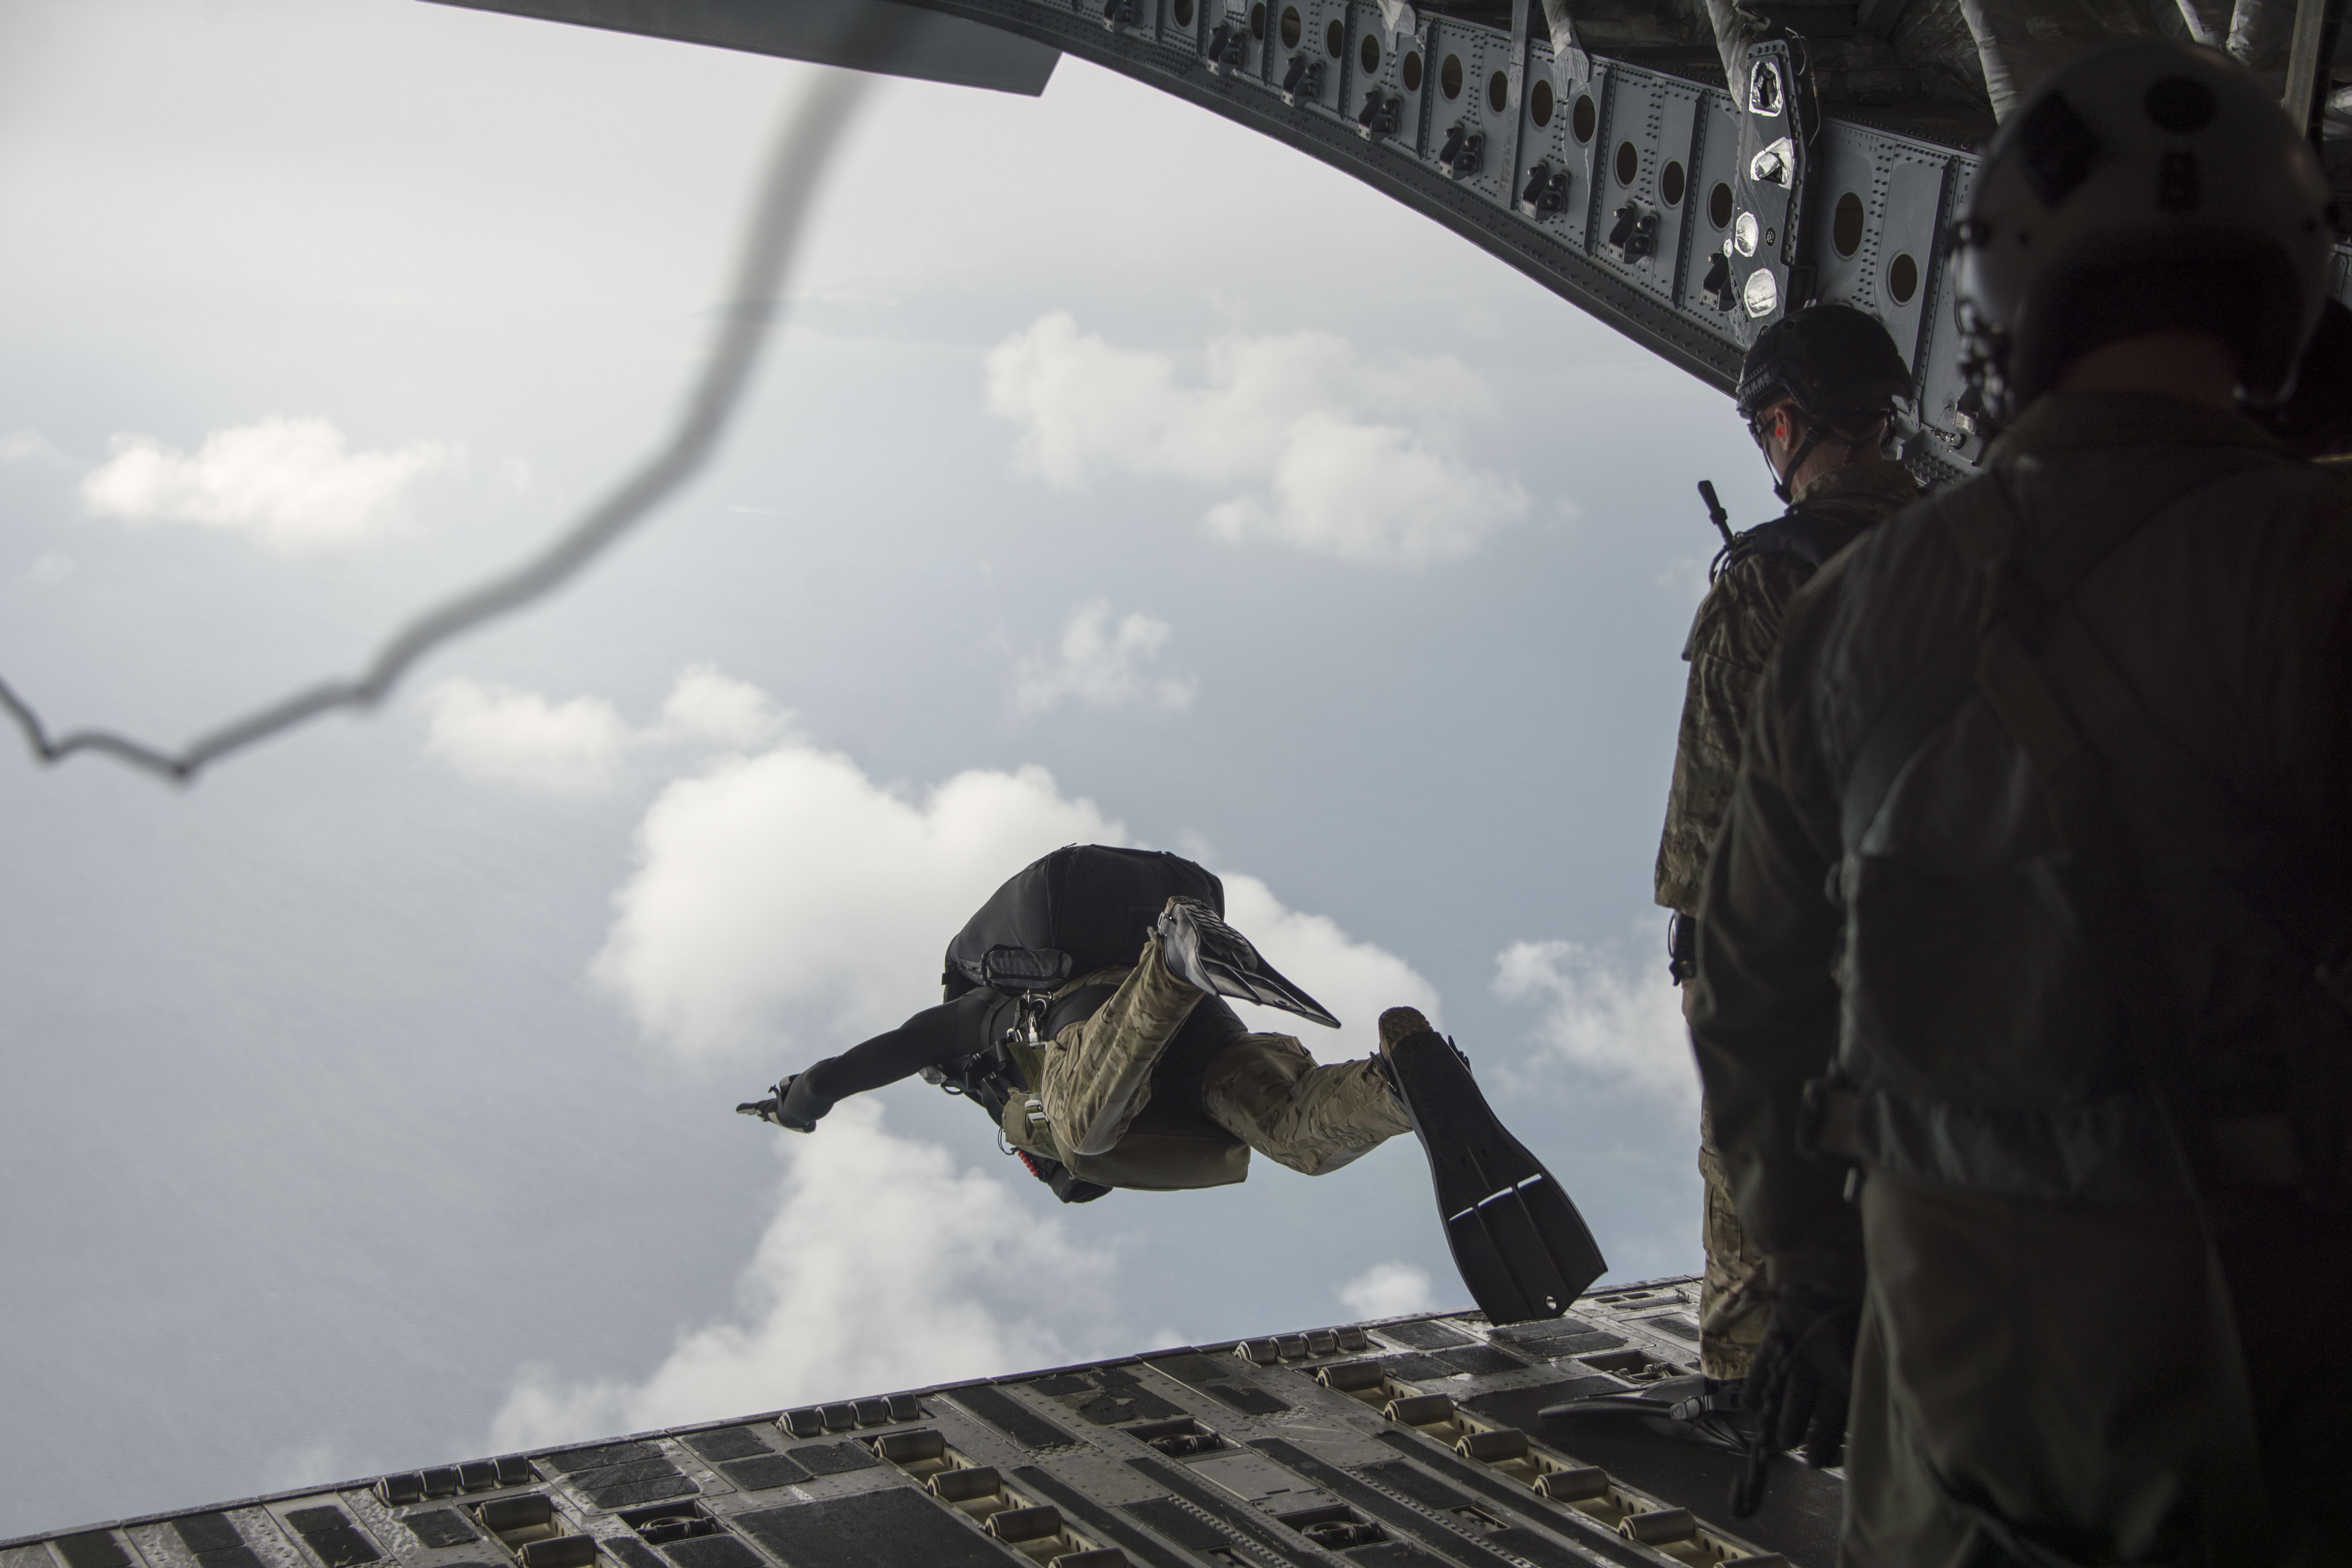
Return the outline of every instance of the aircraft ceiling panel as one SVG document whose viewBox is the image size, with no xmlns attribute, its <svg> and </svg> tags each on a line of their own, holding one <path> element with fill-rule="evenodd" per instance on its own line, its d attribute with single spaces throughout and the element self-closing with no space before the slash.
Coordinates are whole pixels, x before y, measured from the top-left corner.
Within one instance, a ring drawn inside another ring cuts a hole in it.
<svg viewBox="0 0 2352 1568">
<path fill-rule="evenodd" d="M 1292 106 L 1318 108 L 1337 118 L 1345 118 L 1349 46 L 1348 6 L 1344 0 L 1282 0 L 1276 13 L 1273 84 Z"/>
<path fill-rule="evenodd" d="M 1942 233 L 1968 194 L 1982 119 L 1932 99 L 1863 109 L 1829 101 L 1810 138 L 1790 114 L 1789 45 L 1767 39 L 1752 47 L 1738 100 L 1715 85 L 1713 50 L 1615 58 L 1571 49 L 1559 59 L 1539 5 L 1489 6 L 1490 21 L 1375 0 L 818 0 L 757 5 L 722 0 L 441 0 L 813 58 L 814 18 L 919 12 L 961 30 L 968 78 L 994 58 L 992 85 L 1038 91 L 1057 50 L 1071 52 L 1211 110 L 1344 170 L 1443 225 L 1710 384 L 1730 391 L 1746 345 L 1794 304 L 1816 298 L 1845 299 L 1885 320 L 1916 370 L 1920 421 L 1906 456 L 1929 479 L 1966 471 L 1982 447 L 1959 408 L 1966 385 Z M 959 80 L 948 66 L 909 43 L 879 69 Z M 2336 291 L 2352 304 L 2352 268 L 2339 246 Z M 1749 79 L 1765 60 L 1779 62 L 1761 100 Z M 1001 47 L 1029 62 L 1023 77 Z"/>
<path fill-rule="evenodd" d="M 1930 268 L 1924 310 L 1929 336 L 1921 353 L 1927 363 L 1919 379 L 1918 410 L 1927 437 L 1956 462 L 1973 466 L 1986 444 L 1958 406 L 1967 382 L 1961 368 L 1965 349 L 1955 311 L 1953 268 L 1940 263 Z M 1978 166 L 1974 158 L 1954 157 L 1945 188 L 1942 206 L 1943 217 L 1935 232 L 1940 234 L 1952 215 L 1963 210 L 1971 192 Z"/>
<path fill-rule="evenodd" d="M 745 5 L 737 0 L 433 0 L 443 4 L 743 51 L 832 64 L 880 73 L 1035 96 L 1042 93 L 1058 58 L 1058 52 L 1028 38 L 932 10 L 880 0 L 793 0 L 782 5 Z"/>
<path fill-rule="evenodd" d="M 1850 303 L 1874 315 L 1887 327 L 1908 365 L 1916 370 L 1926 325 L 1927 267 L 1934 258 L 1951 153 L 1922 146 L 1910 147 L 1834 122 L 1822 130 L 1821 178 L 1815 218 L 1819 298 Z"/>
<path fill-rule="evenodd" d="M 1594 61 L 1592 77 L 1580 80 L 1555 57 L 1549 39 L 1539 36 L 1530 40 L 1526 112 L 1521 122 L 1515 206 L 1519 215 L 1570 247 L 1584 251 L 1595 205 L 1594 171 L 1601 99 L 1605 94 L 1606 66 Z"/>
<path fill-rule="evenodd" d="M 1433 102 L 1429 141 L 1432 153 L 1462 189 L 1475 193 L 1497 207 L 1507 208 L 1516 199 L 1509 184 L 1517 168 L 1516 143 L 1519 120 L 1520 70 L 1507 35 L 1499 30 L 1441 18 L 1433 26 L 1430 52 L 1438 94 Z"/>
<path fill-rule="evenodd" d="M 1595 252 L 1637 285 L 1671 302 L 1679 297 L 1689 198 L 1688 173 L 1695 155 L 1702 89 L 1690 83 L 1645 72 L 1622 70 L 1613 74 L 1605 128 L 1596 139 L 1595 182 L 1601 193 Z"/>
</svg>

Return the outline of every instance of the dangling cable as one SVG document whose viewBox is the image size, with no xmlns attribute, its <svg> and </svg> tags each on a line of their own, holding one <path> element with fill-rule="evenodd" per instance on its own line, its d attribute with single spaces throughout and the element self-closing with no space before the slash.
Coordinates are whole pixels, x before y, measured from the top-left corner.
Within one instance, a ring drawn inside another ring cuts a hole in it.
<svg viewBox="0 0 2352 1568">
<path fill-rule="evenodd" d="M 707 462 L 738 408 L 778 314 L 780 291 L 822 174 L 869 79 L 860 72 L 828 69 L 820 74 L 787 121 L 761 182 L 728 300 L 669 441 L 535 557 L 419 615 L 389 639 L 360 677 L 323 681 L 202 735 L 175 754 L 106 730 L 79 730 L 53 739 L 34 708 L 0 679 L 0 705 L 19 726 L 37 761 L 49 765 L 83 751 L 106 754 L 132 766 L 184 783 L 213 762 L 339 708 L 373 709 L 429 650 L 560 588 L 683 487 Z"/>
</svg>

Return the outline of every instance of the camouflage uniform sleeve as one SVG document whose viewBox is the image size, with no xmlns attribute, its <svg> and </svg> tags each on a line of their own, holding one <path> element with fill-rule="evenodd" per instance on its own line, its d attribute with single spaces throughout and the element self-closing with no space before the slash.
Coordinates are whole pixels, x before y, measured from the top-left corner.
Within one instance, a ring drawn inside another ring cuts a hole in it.
<svg viewBox="0 0 2352 1568">
<path fill-rule="evenodd" d="M 1803 1084 L 1829 1068 L 1838 1045 L 1840 991 L 1833 971 L 1842 920 L 1826 889 L 1829 873 L 1841 858 L 1837 799 L 1821 759 L 1810 705 L 1819 662 L 1813 628 L 1831 618 L 1822 595 L 1809 592 L 1791 611 L 1788 639 L 1754 689 L 1755 714 L 1746 732 L 1747 765 L 1738 773 L 1717 852 L 1706 868 L 1690 1016 L 1706 1100 L 1741 1220 L 1768 1260 L 1773 1284 L 1858 1290 L 1861 1279 L 1861 1241 L 1857 1212 L 1842 1199 L 1843 1168 L 1800 1153 L 1797 1131 Z"/>
<path fill-rule="evenodd" d="M 1655 903 L 1688 915 L 1696 913 L 1708 856 L 1729 806 L 1741 756 L 1741 738 L 1759 678 L 1778 639 L 1786 604 L 1804 580 L 1801 568 L 1786 555 L 1751 555 L 1727 569 L 1712 585 L 1696 616 L 1687 653 L 1690 666 L 1665 818 L 1654 874 Z"/>
</svg>

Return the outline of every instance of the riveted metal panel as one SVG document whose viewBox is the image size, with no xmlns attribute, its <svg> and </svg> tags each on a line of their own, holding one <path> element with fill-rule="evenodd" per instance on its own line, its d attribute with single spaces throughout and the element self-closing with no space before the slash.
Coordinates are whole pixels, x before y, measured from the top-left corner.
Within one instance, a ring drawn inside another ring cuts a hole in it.
<svg viewBox="0 0 2352 1568">
<path fill-rule="evenodd" d="M 1929 268 L 1936 259 L 1950 153 L 1845 125 L 1832 124 L 1822 134 L 1818 205 L 1812 216 L 1819 298 L 1850 303 L 1884 321 L 1908 365 L 1920 369 L 1919 349 L 1927 333 Z"/>
<path fill-rule="evenodd" d="M 1336 117 L 1343 116 L 1349 10 L 1347 0 L 1279 0 L 1272 5 L 1268 28 L 1269 83 L 1297 107 L 1323 110 Z M 1298 77 L 1291 76 L 1294 64 L 1307 68 Z"/>
<path fill-rule="evenodd" d="M 1602 85 L 1592 73 L 1608 68 L 1586 57 L 1587 76 L 1576 76 L 1573 60 L 1558 58 L 1549 39 L 1539 36 L 1530 40 L 1513 186 L 1516 209 L 1546 234 L 1583 249 L 1591 217 L 1595 149 L 1600 143 L 1598 122 Z M 1542 184 L 1553 185 L 1552 176 L 1564 173 L 1568 178 L 1550 210 L 1538 203 L 1538 169 Z M 1580 141 L 1575 132 L 1580 101 L 1587 105 L 1593 134 Z"/>
<path fill-rule="evenodd" d="M 1688 179 L 1702 89 L 1692 84 L 1637 68 L 1621 68 L 1614 71 L 1606 124 L 1596 140 L 1595 182 L 1601 193 L 1595 240 L 1587 249 L 1637 285 L 1667 300 L 1677 299 L 1685 221 L 1690 207 Z M 1616 246 L 1612 238 L 1621 228 L 1630 229 L 1629 241 L 1648 225 L 1644 245 Z M 1682 187 L 1672 205 L 1665 201 L 1665 176 L 1670 166 Z"/>
<path fill-rule="evenodd" d="M 1147 4 L 1156 7 L 1158 34 L 1161 42 L 1192 54 L 1200 54 L 1217 17 L 1220 0 L 1147 0 Z"/>
<path fill-rule="evenodd" d="M 1391 27 L 1385 8 L 1364 0 L 1356 0 L 1349 6 L 1349 37 L 1342 107 L 1365 140 L 1385 140 L 1419 152 L 1423 121 L 1423 104 L 1429 88 L 1425 45 L 1426 26 L 1409 10 L 1399 10 L 1397 21 L 1413 20 L 1412 26 Z M 1383 129 L 1393 118 L 1393 129 Z"/>
<path fill-rule="evenodd" d="M 1511 202 L 1510 182 L 1517 171 L 1516 145 L 1523 86 L 1510 36 L 1496 29 L 1441 19 L 1433 24 L 1430 55 L 1436 75 L 1428 140 L 1430 156 L 1437 156 L 1447 135 L 1457 126 L 1486 138 L 1476 172 L 1454 176 L 1463 188 L 1481 195 L 1500 208 Z M 1457 83 L 1450 97 L 1444 90 L 1449 80 Z"/>
<path fill-rule="evenodd" d="M 1234 58 L 1203 55 L 1211 72 L 1263 82 L 1266 78 L 1273 51 L 1266 44 L 1274 24 L 1266 0 L 1206 0 L 1217 9 L 1208 37 L 1216 41 L 1219 28 L 1223 28 L 1225 39 L 1238 45 Z"/>
<path fill-rule="evenodd" d="M 1570 63 L 1552 55 L 1552 40 L 1538 36 L 1527 44 L 1527 91 L 1519 95 L 1519 144 L 1512 173 L 1512 207 L 1548 235 L 1580 247 L 1583 243 L 1592 186 L 1592 145 L 1576 138 L 1576 100 L 1596 90 L 1589 78 L 1579 81 Z M 1554 178 L 1567 173 L 1567 184 Z"/>
<path fill-rule="evenodd" d="M 1925 339 L 1920 350 L 1925 370 L 1919 375 L 1919 416 L 1929 438 L 1948 459 L 1973 463 L 1981 453 L 1984 442 L 1959 414 L 1958 404 L 1967 384 L 1961 366 L 1965 347 L 1954 308 L 1954 271 L 1939 243 L 1931 253 L 1941 259 L 1929 271 L 1923 310 Z M 1947 182 L 1943 209 L 1946 219 L 1966 205 L 1978 169 L 1973 160 L 1955 158 Z"/>
<path fill-rule="evenodd" d="M 1720 325 L 1727 333 L 1732 330 L 1728 261 L 1732 223 L 1737 212 L 1736 188 L 1739 150 L 1739 121 L 1726 94 L 1706 93 L 1698 115 L 1685 230 L 1687 247 L 1678 302 L 1699 320 Z M 1711 295 L 1705 288 L 1719 262 L 1722 267 L 1721 291 Z"/>
</svg>

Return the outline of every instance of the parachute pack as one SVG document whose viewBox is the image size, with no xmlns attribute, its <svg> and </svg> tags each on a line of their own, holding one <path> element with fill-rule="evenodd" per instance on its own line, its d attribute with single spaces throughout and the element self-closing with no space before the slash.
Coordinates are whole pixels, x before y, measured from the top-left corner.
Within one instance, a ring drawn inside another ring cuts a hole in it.
<svg viewBox="0 0 2352 1568">
<path fill-rule="evenodd" d="M 1198 900 L 1223 916 L 1225 903 L 1221 880 L 1201 865 L 1171 853 L 1095 845 L 1070 845 L 1036 860 L 1003 883 L 948 945 L 942 980 L 946 1001 L 954 999 L 982 984 L 1014 992 L 1055 986 L 1067 978 L 1098 969 L 1133 965 L 1169 897 L 1180 895 Z"/>
</svg>

